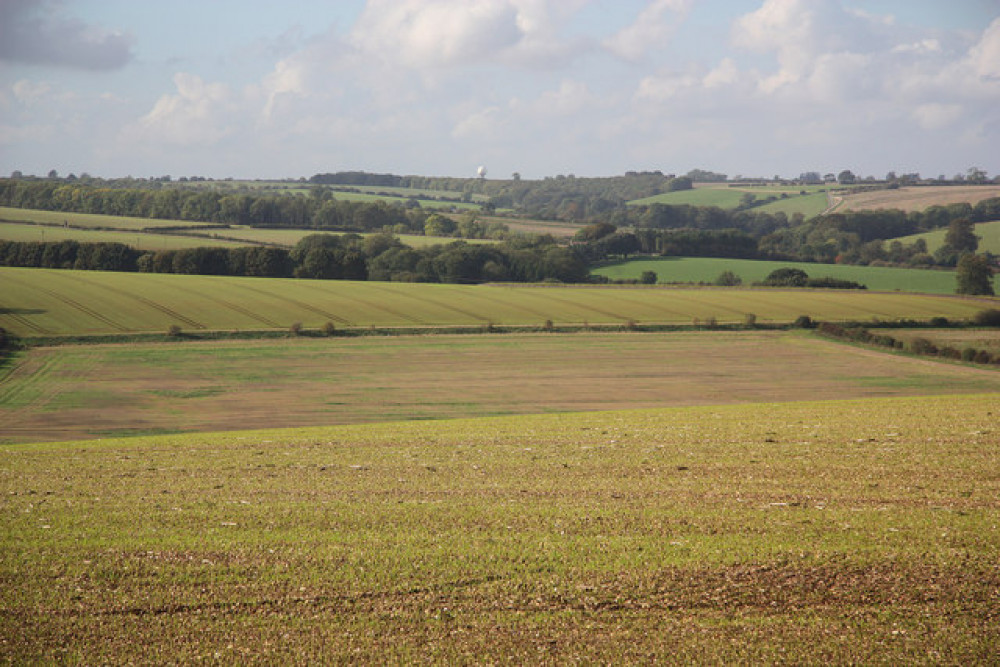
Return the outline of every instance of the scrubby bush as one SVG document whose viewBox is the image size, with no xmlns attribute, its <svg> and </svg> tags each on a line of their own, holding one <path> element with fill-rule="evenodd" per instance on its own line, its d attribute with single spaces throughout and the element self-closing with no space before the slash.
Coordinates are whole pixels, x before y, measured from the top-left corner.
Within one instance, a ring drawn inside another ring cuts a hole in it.
<svg viewBox="0 0 1000 667">
<path fill-rule="evenodd" d="M 984 350 L 978 350 L 974 359 L 975 363 L 984 364 L 989 364 L 993 360 L 991 355 L 988 351 Z"/>
<path fill-rule="evenodd" d="M 931 326 L 941 328 L 950 326 L 949 320 L 945 317 L 939 317 L 941 316 L 931 318 L 930 323 Z"/>
<path fill-rule="evenodd" d="M 801 315 L 794 321 L 793 326 L 796 328 L 806 328 L 804 329 L 814 328 L 815 325 L 811 318 L 807 315 Z"/>
<path fill-rule="evenodd" d="M 647 285 L 652 285 L 657 283 L 658 279 L 656 272 L 649 270 L 641 272 L 640 283 Z"/>
<path fill-rule="evenodd" d="M 742 285 L 742 278 L 731 271 L 727 270 L 719 274 L 719 276 L 715 279 L 714 284 L 718 286 L 737 286 Z"/>
<path fill-rule="evenodd" d="M 965 347 L 961 352 L 961 357 L 962 361 L 969 362 L 974 362 L 977 352 L 976 348 L 969 347 Z"/>
<path fill-rule="evenodd" d="M 303 326 L 301 322 L 295 322 L 290 326 L 289 330 L 291 334 L 297 336 L 302 333 Z"/>
<path fill-rule="evenodd" d="M 1000 327 L 1000 309 L 985 309 L 975 314 L 973 318 L 973 323 L 979 326 Z"/>
<path fill-rule="evenodd" d="M 169 326 L 167 331 L 167 335 L 171 337 L 178 337 L 182 335 L 182 330 L 180 326 L 175 324 Z"/>
<path fill-rule="evenodd" d="M 911 340 L 908 347 L 909 351 L 915 354 L 926 355 L 934 355 L 938 352 L 936 345 L 931 341 L 922 337 L 918 337 Z"/>
<path fill-rule="evenodd" d="M 335 324 L 331 321 L 327 321 L 323 326 L 322 331 L 327 336 L 332 336 L 336 333 L 336 328 Z"/>
<path fill-rule="evenodd" d="M 747 328 L 752 328 L 756 327 L 757 317 L 755 313 L 746 313 L 744 317 L 744 326 Z"/>
</svg>

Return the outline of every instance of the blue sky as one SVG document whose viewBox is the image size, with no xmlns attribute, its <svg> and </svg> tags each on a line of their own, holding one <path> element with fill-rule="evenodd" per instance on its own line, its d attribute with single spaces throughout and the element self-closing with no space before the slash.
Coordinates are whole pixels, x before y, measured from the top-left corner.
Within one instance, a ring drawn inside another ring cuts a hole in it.
<svg viewBox="0 0 1000 667">
<path fill-rule="evenodd" d="M 295 0 L 284 3 L 226 0 L 0 0 L 0 172 L 152 176 L 276 178 L 352 169 L 409 174 L 471 176 L 482 163 L 492 176 L 605 175 L 648 169 L 682 173 L 697 168 L 750 176 L 795 176 L 806 170 L 883 176 L 890 171 L 952 176 L 975 166 L 1000 175 L 1000 4 L 992 0 Z"/>
</svg>

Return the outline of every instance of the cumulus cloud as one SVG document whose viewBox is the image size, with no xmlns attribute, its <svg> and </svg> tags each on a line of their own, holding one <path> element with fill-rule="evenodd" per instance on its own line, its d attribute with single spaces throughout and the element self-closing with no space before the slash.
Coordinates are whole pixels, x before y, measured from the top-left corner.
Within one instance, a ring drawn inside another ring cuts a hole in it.
<svg viewBox="0 0 1000 667">
<path fill-rule="evenodd" d="M 128 129 L 128 133 L 141 140 L 162 143 L 185 145 L 203 145 L 215 143 L 236 130 L 231 121 L 240 109 L 229 86 L 218 83 L 208 83 L 195 75 L 187 73 L 177 73 L 174 77 L 177 94 L 164 95 L 157 101 L 152 110 L 140 119 L 137 124 Z"/>
<path fill-rule="evenodd" d="M 132 59 L 133 38 L 127 34 L 84 22 L 65 14 L 60 3 L 53 0 L 3 0 L 0 4 L 0 60 L 23 64 L 44 65 L 93 70 L 120 69 Z"/>
<path fill-rule="evenodd" d="M 979 77 L 996 81 L 1000 79 L 1000 17 L 991 23 L 985 30 L 981 39 L 970 51 L 969 58 L 970 63 Z"/>
<path fill-rule="evenodd" d="M 672 35 L 690 11 L 691 0 L 653 0 L 640 11 L 634 22 L 619 31 L 604 41 L 604 46 L 613 53 L 627 60 L 638 60 L 644 57 L 650 49 L 663 45 Z"/>
<path fill-rule="evenodd" d="M 473 63 L 493 58 L 499 52 L 514 46 L 523 36 L 522 28 L 518 24 L 518 11 L 508 0 L 371 0 L 352 31 L 352 40 L 362 51 L 410 67 L 438 67 Z"/>
</svg>

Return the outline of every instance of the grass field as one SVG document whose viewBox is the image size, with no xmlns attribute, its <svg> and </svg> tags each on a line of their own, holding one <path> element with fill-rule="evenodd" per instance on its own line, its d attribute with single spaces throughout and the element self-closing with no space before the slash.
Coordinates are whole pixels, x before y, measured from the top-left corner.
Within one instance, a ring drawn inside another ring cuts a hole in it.
<svg viewBox="0 0 1000 667">
<path fill-rule="evenodd" d="M 0 385 L 0 442 L 74 439 L 151 432 L 205 431 L 495 415 L 660 407 L 684 405 L 991 391 L 1000 392 L 1000 372 L 885 355 L 800 334 L 779 332 L 679 332 L 671 333 L 609 333 L 424 336 L 97 345 L 36 348 L 21 356 Z"/>
<path fill-rule="evenodd" d="M 761 281 L 777 268 L 790 267 L 802 269 L 812 278 L 830 277 L 855 281 L 865 285 L 871 290 L 914 292 L 937 294 L 953 294 L 956 287 L 956 279 L 952 271 L 844 265 L 710 258 L 647 258 L 628 261 L 596 268 L 593 273 L 615 279 L 638 279 L 643 271 L 653 270 L 661 283 L 678 282 L 700 282 L 711 283 L 724 271 L 731 271 L 741 277 L 745 284 Z M 1000 275 L 996 280 L 996 288 L 1000 293 Z"/>
<path fill-rule="evenodd" d="M 977 253 L 987 251 L 1000 255 L 1000 220 L 991 222 L 979 223 L 975 225 L 975 234 L 980 237 Z M 910 244 L 921 238 L 926 241 L 929 253 L 933 253 L 944 244 L 944 239 L 947 232 L 947 227 L 933 231 L 894 239 L 906 244 Z"/>
<path fill-rule="evenodd" d="M 125 244 L 141 250 L 170 250 L 199 247 L 236 247 L 256 244 L 253 242 L 228 240 L 230 230 L 199 230 L 198 234 L 205 234 L 209 236 L 184 236 L 175 234 L 135 231 L 119 231 L 103 229 L 82 229 L 42 226 L 43 225 L 0 222 L 0 240 L 24 242 L 53 242 L 72 240 L 83 243 L 112 242 Z"/>
<path fill-rule="evenodd" d="M 932 205 L 945 205 L 953 203 L 967 202 L 973 205 L 984 199 L 996 197 L 1000 197 L 1000 185 L 977 185 L 975 186 L 913 186 L 903 187 L 893 190 L 881 190 L 847 195 L 837 210 L 896 209 L 908 211 L 921 211 Z"/>
<path fill-rule="evenodd" d="M 522 417 L 4 446 L 0 452 L 0 657 L 10 663 L 433 663 L 990 664 L 999 653 L 1000 451 L 996 448 L 998 394 L 679 408 L 664 410 Z"/>
<path fill-rule="evenodd" d="M 4 207 L 0 207 L 0 221 L 17 222 L 26 222 L 45 225 L 65 225 L 84 228 L 104 228 L 125 231 L 134 231 L 167 227 L 202 227 L 223 226 L 210 223 L 176 220 L 170 220 L 69 212 L 51 211 Z"/>
<path fill-rule="evenodd" d="M 754 194 L 761 201 L 770 196 L 780 197 L 777 201 L 754 208 L 753 210 L 772 213 L 782 211 L 790 217 L 795 213 L 801 213 L 808 218 L 817 215 L 827 207 L 827 196 L 825 192 L 828 186 L 731 186 L 727 184 L 700 184 L 693 189 L 666 193 L 628 202 L 632 205 L 647 205 L 657 203 L 673 205 L 714 206 L 726 209 L 732 209 L 740 205 L 742 197 L 747 193 Z M 789 196 L 785 199 L 779 199 L 783 194 Z"/>
<path fill-rule="evenodd" d="M 748 311 L 755 314 L 759 323 L 788 323 L 805 314 L 817 320 L 926 319 L 937 316 L 965 320 L 986 307 L 995 307 L 997 299 L 829 290 L 654 288 L 514 285 L 506 286 L 390 283 L 88 272 L 0 267 L 0 326 L 20 336 L 71 335 L 165 331 L 174 324 L 187 331 L 214 330 L 286 329 L 296 321 L 314 330 L 331 321 L 339 328 L 516 325 L 540 326 L 547 320 L 560 324 L 625 324 L 629 322 L 690 325 L 694 320 L 716 319 L 720 323 L 742 323 Z"/>
</svg>

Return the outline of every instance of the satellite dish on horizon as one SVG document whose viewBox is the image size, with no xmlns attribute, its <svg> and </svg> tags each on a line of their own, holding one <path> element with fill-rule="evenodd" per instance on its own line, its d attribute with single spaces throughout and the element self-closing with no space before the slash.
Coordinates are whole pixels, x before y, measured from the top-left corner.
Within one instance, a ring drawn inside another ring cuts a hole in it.
<svg viewBox="0 0 1000 667">
<path fill-rule="evenodd" d="M 477 177 L 481 179 L 485 178 L 487 171 L 485 167 L 481 165 L 481 166 L 478 167 L 477 172 Z"/>
</svg>

